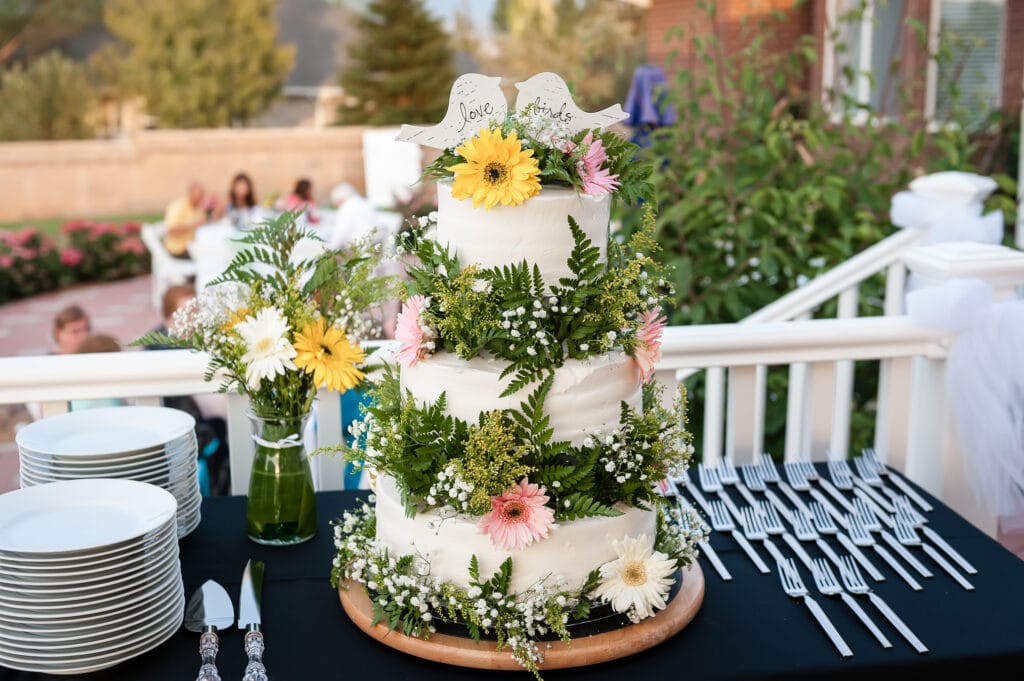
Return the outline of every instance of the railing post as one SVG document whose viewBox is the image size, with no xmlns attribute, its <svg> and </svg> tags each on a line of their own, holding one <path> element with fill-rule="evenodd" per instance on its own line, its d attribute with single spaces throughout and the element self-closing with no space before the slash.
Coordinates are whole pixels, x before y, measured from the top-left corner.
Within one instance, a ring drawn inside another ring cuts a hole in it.
<svg viewBox="0 0 1024 681">
<path fill-rule="evenodd" d="M 998 519 L 983 509 L 969 485 L 963 456 L 959 448 L 946 385 L 947 359 L 916 358 L 912 367 L 910 409 L 907 435 L 906 474 L 983 530 L 994 536 Z M 1016 288 L 1024 283 L 1024 253 L 1002 246 L 972 242 L 946 242 L 917 248 L 907 254 L 905 261 L 910 271 L 927 286 L 959 278 L 977 278 L 992 286 L 997 301 L 1016 295 Z"/>
</svg>

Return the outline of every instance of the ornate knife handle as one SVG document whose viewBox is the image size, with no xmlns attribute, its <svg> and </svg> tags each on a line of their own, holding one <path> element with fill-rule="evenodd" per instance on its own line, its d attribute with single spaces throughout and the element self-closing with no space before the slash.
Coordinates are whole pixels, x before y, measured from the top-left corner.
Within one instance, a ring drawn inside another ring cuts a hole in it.
<svg viewBox="0 0 1024 681">
<path fill-rule="evenodd" d="M 221 681 L 216 665 L 216 657 L 219 650 L 219 639 L 215 629 L 202 632 L 199 643 L 199 651 L 203 662 L 198 675 L 196 681 Z"/>
<path fill-rule="evenodd" d="M 244 639 L 244 646 L 248 661 L 243 677 L 243 681 L 268 681 L 268 678 L 265 667 L 262 662 L 261 658 L 264 651 L 264 638 L 262 632 L 255 628 L 255 625 L 250 625 L 251 628 L 247 630 Z"/>
</svg>

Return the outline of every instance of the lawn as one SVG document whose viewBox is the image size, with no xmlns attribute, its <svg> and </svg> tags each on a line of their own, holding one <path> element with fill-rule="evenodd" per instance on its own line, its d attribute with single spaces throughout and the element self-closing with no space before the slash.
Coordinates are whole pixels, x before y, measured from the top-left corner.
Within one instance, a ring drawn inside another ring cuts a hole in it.
<svg viewBox="0 0 1024 681">
<path fill-rule="evenodd" d="M 74 218 L 50 218 L 48 219 L 38 219 L 4 223 L 0 223 L 0 230 L 19 230 L 25 227 L 32 226 L 57 239 L 62 238 L 61 225 Z M 153 222 L 162 219 L 162 213 L 149 213 L 147 214 L 133 214 L 106 216 L 87 218 L 94 222 L 122 223 L 127 222 Z"/>
</svg>

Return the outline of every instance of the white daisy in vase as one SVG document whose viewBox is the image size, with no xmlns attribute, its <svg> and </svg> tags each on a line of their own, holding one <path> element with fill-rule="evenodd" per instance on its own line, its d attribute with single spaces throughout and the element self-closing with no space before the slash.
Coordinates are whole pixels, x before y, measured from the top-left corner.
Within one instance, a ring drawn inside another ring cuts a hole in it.
<svg viewBox="0 0 1024 681">
<path fill-rule="evenodd" d="M 263 308 L 253 317 L 248 317 L 234 326 L 234 330 L 240 335 L 246 346 L 246 351 L 241 360 L 246 364 L 246 384 L 255 391 L 263 379 L 285 374 L 286 369 L 297 370 L 292 360 L 296 355 L 296 350 L 288 339 L 289 328 L 288 323 L 276 308 Z"/>
<path fill-rule="evenodd" d="M 594 595 L 610 605 L 616 612 L 625 613 L 635 622 L 654 615 L 655 611 L 666 608 L 666 597 L 674 580 L 672 576 L 676 570 L 676 561 L 662 552 L 653 551 L 650 538 L 645 534 L 638 537 L 627 537 L 611 543 L 619 558 L 604 564 L 600 569 L 601 581 Z"/>
</svg>

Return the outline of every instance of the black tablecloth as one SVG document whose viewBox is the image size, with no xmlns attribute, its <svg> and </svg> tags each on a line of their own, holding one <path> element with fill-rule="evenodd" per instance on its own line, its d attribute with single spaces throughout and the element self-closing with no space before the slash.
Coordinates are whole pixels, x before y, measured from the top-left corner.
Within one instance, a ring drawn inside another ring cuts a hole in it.
<svg viewBox="0 0 1024 681">
<path fill-rule="evenodd" d="M 888 678 L 896 674 L 964 673 L 975 679 L 1019 678 L 1024 660 L 1024 562 L 925 493 L 936 509 L 927 515 L 930 524 L 980 570 L 969 578 L 977 589 L 965 592 L 918 548 L 913 553 L 936 574 L 932 579 L 919 579 L 925 589 L 915 593 L 871 551 L 868 556 L 888 578 L 872 585 L 930 649 L 929 654 L 918 655 L 866 600 L 861 603 L 894 645 L 884 650 L 840 601 L 813 593 L 854 651 L 853 657 L 842 660 L 804 605 L 785 596 L 776 573 L 762 576 L 728 536 L 716 532 L 711 540 L 735 579 L 724 583 L 703 557 L 700 562 L 706 578 L 706 597 L 695 619 L 672 639 L 632 657 L 586 668 L 545 672 L 544 679 L 644 679 L 785 679 Z M 400 653 L 369 638 L 348 620 L 328 579 L 333 554 L 331 521 L 355 503 L 361 492 L 318 493 L 320 529 L 314 540 L 291 548 L 260 547 L 246 539 L 244 529 L 244 497 L 214 497 L 203 500 L 201 525 L 181 542 L 183 577 L 187 595 L 206 579 L 215 579 L 228 589 L 236 603 L 242 570 L 249 557 L 265 561 L 264 624 L 267 646 L 264 660 L 273 681 L 337 679 L 361 676 L 385 679 L 474 679 L 502 675 L 429 662 Z M 48 677 L 0 668 L 0 680 L 25 681 L 49 678 L 104 680 L 184 681 L 194 679 L 198 670 L 197 635 L 182 629 L 157 649 L 109 669 L 76 677 Z M 240 679 L 244 666 L 241 634 L 236 629 L 222 634 L 218 664 L 223 680 Z M 530 678 L 526 672 L 503 674 L 509 678 Z M 777 542 L 786 555 L 791 555 L 785 543 Z M 766 551 L 757 549 L 771 565 Z"/>
</svg>

